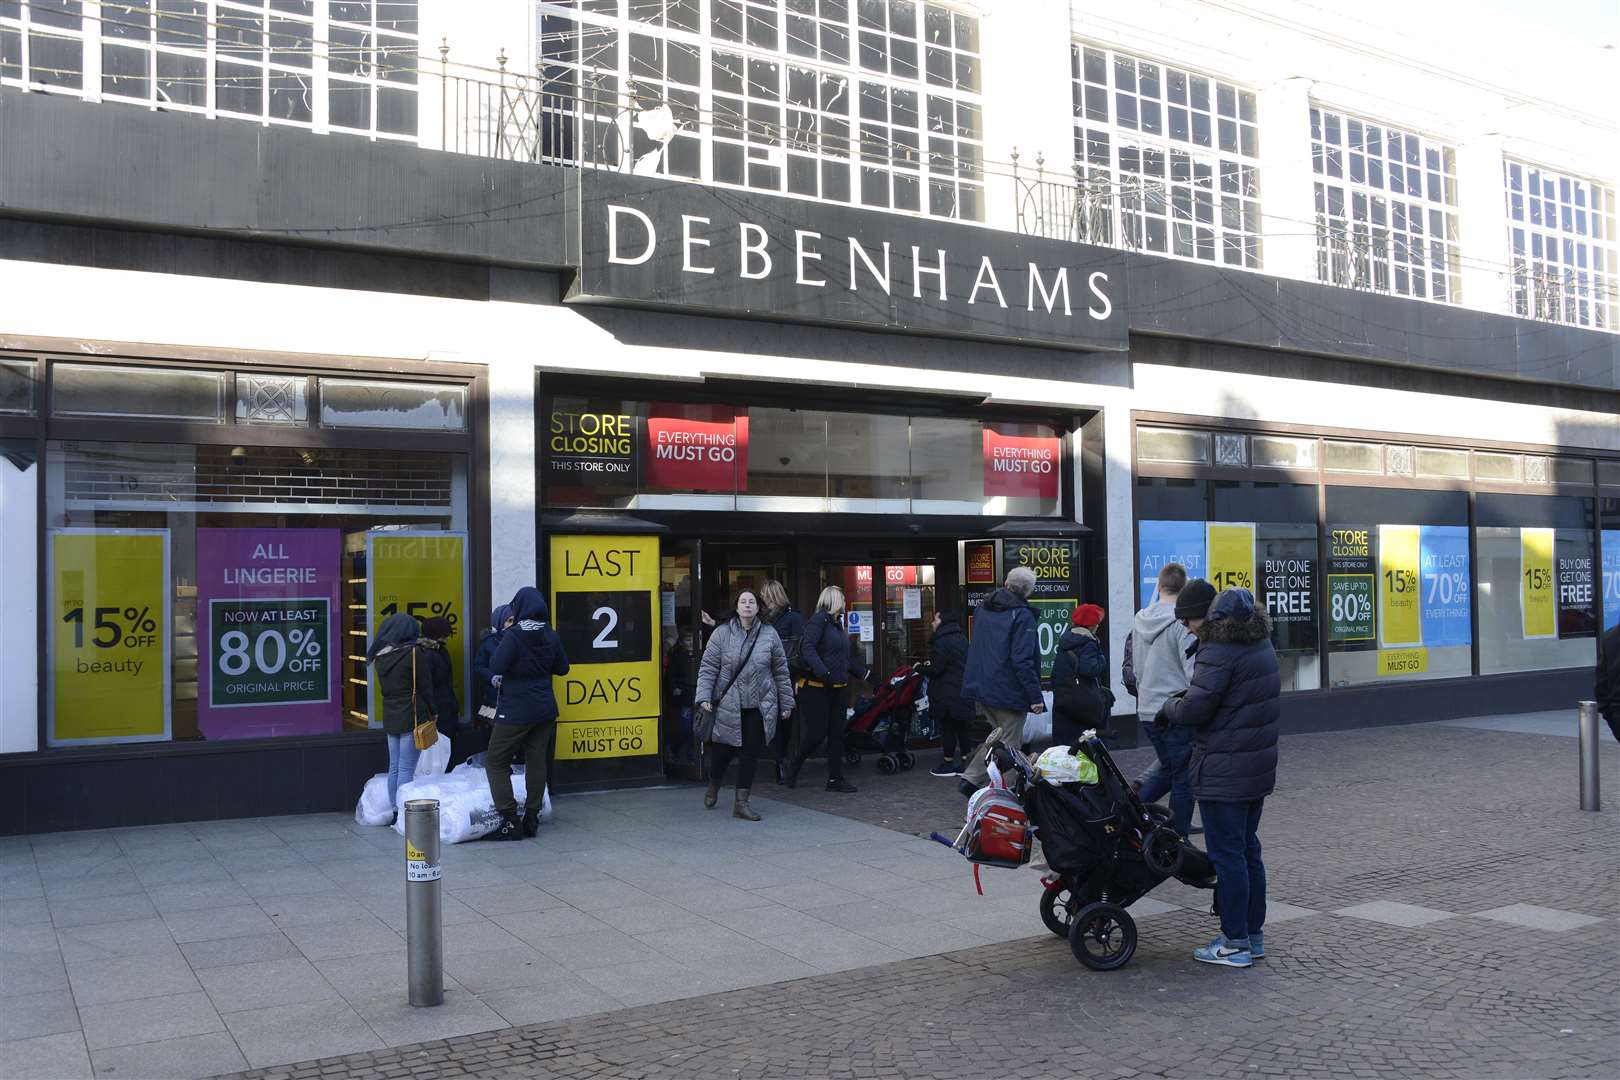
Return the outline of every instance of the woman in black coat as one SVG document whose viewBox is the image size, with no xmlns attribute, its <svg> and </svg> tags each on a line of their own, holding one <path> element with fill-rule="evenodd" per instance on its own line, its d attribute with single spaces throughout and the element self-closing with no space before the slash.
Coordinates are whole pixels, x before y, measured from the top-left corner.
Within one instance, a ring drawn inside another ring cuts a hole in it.
<svg viewBox="0 0 1620 1080">
<path fill-rule="evenodd" d="M 836 586 L 829 586 L 821 592 L 816 611 L 804 628 L 800 647 L 802 662 L 810 668 L 799 697 L 800 736 L 781 780 L 786 787 L 794 787 L 803 762 L 826 740 L 828 769 L 827 790 L 848 793 L 857 789 L 843 778 L 843 735 L 847 722 L 846 705 L 851 674 L 863 679 L 869 676 L 863 659 L 851 648 L 849 637 L 839 619 L 845 604 L 844 592 Z"/>
<path fill-rule="evenodd" d="M 962 682 L 966 661 L 968 644 L 954 611 L 940 610 L 934 616 L 929 658 L 917 666 L 927 678 L 928 712 L 935 720 L 943 746 L 943 759 L 930 771 L 937 776 L 957 776 L 966 764 L 975 742 L 970 735 L 974 709 L 962 696 Z"/>
<path fill-rule="evenodd" d="M 1080 604 L 1071 614 L 1071 626 L 1065 630 L 1058 642 L 1051 677 L 1053 692 L 1053 744 L 1072 745 L 1086 729 L 1106 729 L 1113 697 L 1105 682 L 1108 672 L 1107 660 L 1096 634 L 1096 629 L 1104 617 L 1104 610 L 1097 604 Z"/>
<path fill-rule="evenodd" d="M 1246 589 L 1236 588 L 1218 594 L 1204 619 L 1186 619 L 1199 641 L 1191 684 L 1183 694 L 1165 701 L 1154 721 L 1190 727 L 1194 744 L 1190 772 L 1209 854 L 1217 872 L 1216 898 L 1223 931 L 1208 945 L 1193 951 L 1197 961 L 1243 968 L 1264 953 L 1262 932 L 1266 911 L 1266 878 L 1257 831 L 1265 797 L 1274 790 L 1278 757 L 1280 674 L 1268 616 Z"/>
<path fill-rule="evenodd" d="M 367 651 L 367 663 L 374 671 L 380 693 L 382 709 L 381 724 L 386 736 L 388 749 L 388 790 L 390 805 L 397 806 L 397 788 L 413 779 L 419 753 L 414 742 L 414 725 L 433 719 L 434 685 L 432 668 L 422 655 L 419 624 L 414 616 L 400 612 L 389 616 L 379 626 Z"/>
<path fill-rule="evenodd" d="M 502 823 L 492 839 L 513 840 L 536 835 L 547 779 L 549 746 L 554 739 L 559 712 L 552 681 L 555 676 L 567 674 L 570 668 L 561 640 L 549 624 L 549 610 L 538 589 L 529 586 L 519 590 L 511 603 L 515 623 L 502 635 L 489 664 L 500 698 L 484 767 Z M 525 762 L 525 813 L 519 823 L 509 767 L 520 752 Z"/>
</svg>

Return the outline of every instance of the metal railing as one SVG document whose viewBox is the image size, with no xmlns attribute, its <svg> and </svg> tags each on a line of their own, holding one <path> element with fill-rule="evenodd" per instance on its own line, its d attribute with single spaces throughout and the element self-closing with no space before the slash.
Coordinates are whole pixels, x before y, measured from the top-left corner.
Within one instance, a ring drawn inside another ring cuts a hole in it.
<svg viewBox="0 0 1620 1080">
<path fill-rule="evenodd" d="M 1037 154 L 1035 171 L 1031 173 L 1020 166 L 1020 154 L 1015 148 L 1011 155 L 1011 177 L 1015 202 L 1015 230 L 1022 234 L 1103 246 L 1135 247 L 1130 243 L 1131 233 L 1121 227 L 1119 212 L 1131 204 L 1130 191 L 1117 192 L 1104 174 L 1087 176 L 1078 162 L 1072 168 L 1072 178 L 1044 169 L 1044 154 Z"/>
</svg>

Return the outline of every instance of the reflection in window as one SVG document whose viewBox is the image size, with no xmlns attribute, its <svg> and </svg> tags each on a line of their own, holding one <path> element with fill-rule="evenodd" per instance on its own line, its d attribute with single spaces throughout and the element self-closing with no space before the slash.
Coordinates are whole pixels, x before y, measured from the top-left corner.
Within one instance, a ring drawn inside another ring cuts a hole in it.
<svg viewBox="0 0 1620 1080">
<path fill-rule="evenodd" d="M 220 422 L 223 417 L 224 376 L 218 373 L 152 368 L 130 368 L 107 365 L 58 363 L 51 366 L 52 412 L 57 416 L 102 417 Z"/>
<path fill-rule="evenodd" d="M 1617 327 L 1617 292 L 1620 288 L 1620 270 L 1617 266 L 1615 189 L 1600 184 L 1509 159 L 1504 161 L 1505 187 L 1512 253 L 1511 280 L 1513 310 L 1521 316 L 1612 330 Z"/>
<path fill-rule="evenodd" d="M 320 381 L 321 423 L 329 427 L 397 428 L 430 431 L 465 431 L 466 389 L 461 386 L 345 380 L 324 378 Z"/>
<path fill-rule="evenodd" d="M 1455 147 L 1358 117 L 1313 107 L 1310 116 L 1315 185 L 1318 280 L 1398 295 L 1456 302 L 1460 299 Z"/>
<path fill-rule="evenodd" d="M 1072 49 L 1074 156 L 1080 170 L 1082 212 L 1087 218 L 1085 236 L 1138 249 L 1255 269 L 1261 265 L 1257 100 L 1254 92 L 1204 75 L 1098 47 L 1076 44 Z"/>
</svg>

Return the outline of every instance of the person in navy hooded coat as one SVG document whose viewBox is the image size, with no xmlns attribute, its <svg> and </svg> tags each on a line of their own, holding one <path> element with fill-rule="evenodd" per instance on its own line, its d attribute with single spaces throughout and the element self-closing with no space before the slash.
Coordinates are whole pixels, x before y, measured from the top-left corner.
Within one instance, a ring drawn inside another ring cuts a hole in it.
<svg viewBox="0 0 1620 1080">
<path fill-rule="evenodd" d="M 485 770 L 502 823 L 491 839 L 514 840 L 537 835 L 547 777 L 548 751 L 555 734 L 559 710 L 553 687 L 553 677 L 569 673 L 569 662 L 559 636 L 549 624 L 549 610 L 538 588 L 524 587 L 514 597 L 511 605 L 514 622 L 502 635 L 489 662 L 491 681 L 500 692 L 493 729 L 485 759 Z M 525 763 L 525 810 L 520 823 L 511 780 L 511 762 L 521 752 Z"/>
</svg>

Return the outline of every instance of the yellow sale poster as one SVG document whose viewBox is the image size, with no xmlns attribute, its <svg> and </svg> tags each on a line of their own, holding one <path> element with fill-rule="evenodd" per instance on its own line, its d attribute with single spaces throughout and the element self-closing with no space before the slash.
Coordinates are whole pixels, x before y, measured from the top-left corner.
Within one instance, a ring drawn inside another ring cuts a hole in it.
<svg viewBox="0 0 1620 1080">
<path fill-rule="evenodd" d="M 1419 577 L 1420 557 L 1420 527 L 1413 525 L 1379 525 L 1379 640 L 1382 648 L 1391 649 L 1422 645 L 1422 613 Z"/>
<path fill-rule="evenodd" d="M 49 745 L 137 742 L 169 738 L 171 728 L 171 688 L 168 530 L 118 530 L 62 529 L 50 532 L 50 562 Z"/>
<path fill-rule="evenodd" d="M 453 633 L 444 645 L 451 662 L 457 698 L 467 710 L 466 675 L 467 542 L 465 533 L 423 531 L 419 532 L 375 532 L 367 534 L 368 625 L 374 631 L 388 616 L 402 611 L 423 621 L 436 615 L 449 620 Z M 380 692 L 373 679 L 371 698 L 372 727 L 380 726 L 381 708 Z"/>
<path fill-rule="evenodd" d="M 1206 545 L 1209 581 L 1218 590 L 1241 587 L 1253 593 L 1255 586 L 1255 526 L 1251 523 L 1221 523 L 1211 522 L 1206 525 Z"/>
<path fill-rule="evenodd" d="M 578 759 L 651 755 L 658 752 L 658 719 L 660 712 L 660 567 L 658 538 L 634 536 L 553 536 L 550 541 L 550 585 L 553 622 L 569 658 L 570 672 L 553 680 L 560 711 L 556 753 L 559 758 Z"/>
<path fill-rule="evenodd" d="M 1521 571 L 1520 575 L 1522 630 L 1524 639 L 1554 638 L 1557 632 L 1556 604 L 1553 566 L 1555 535 L 1554 528 L 1521 528 Z"/>
</svg>

